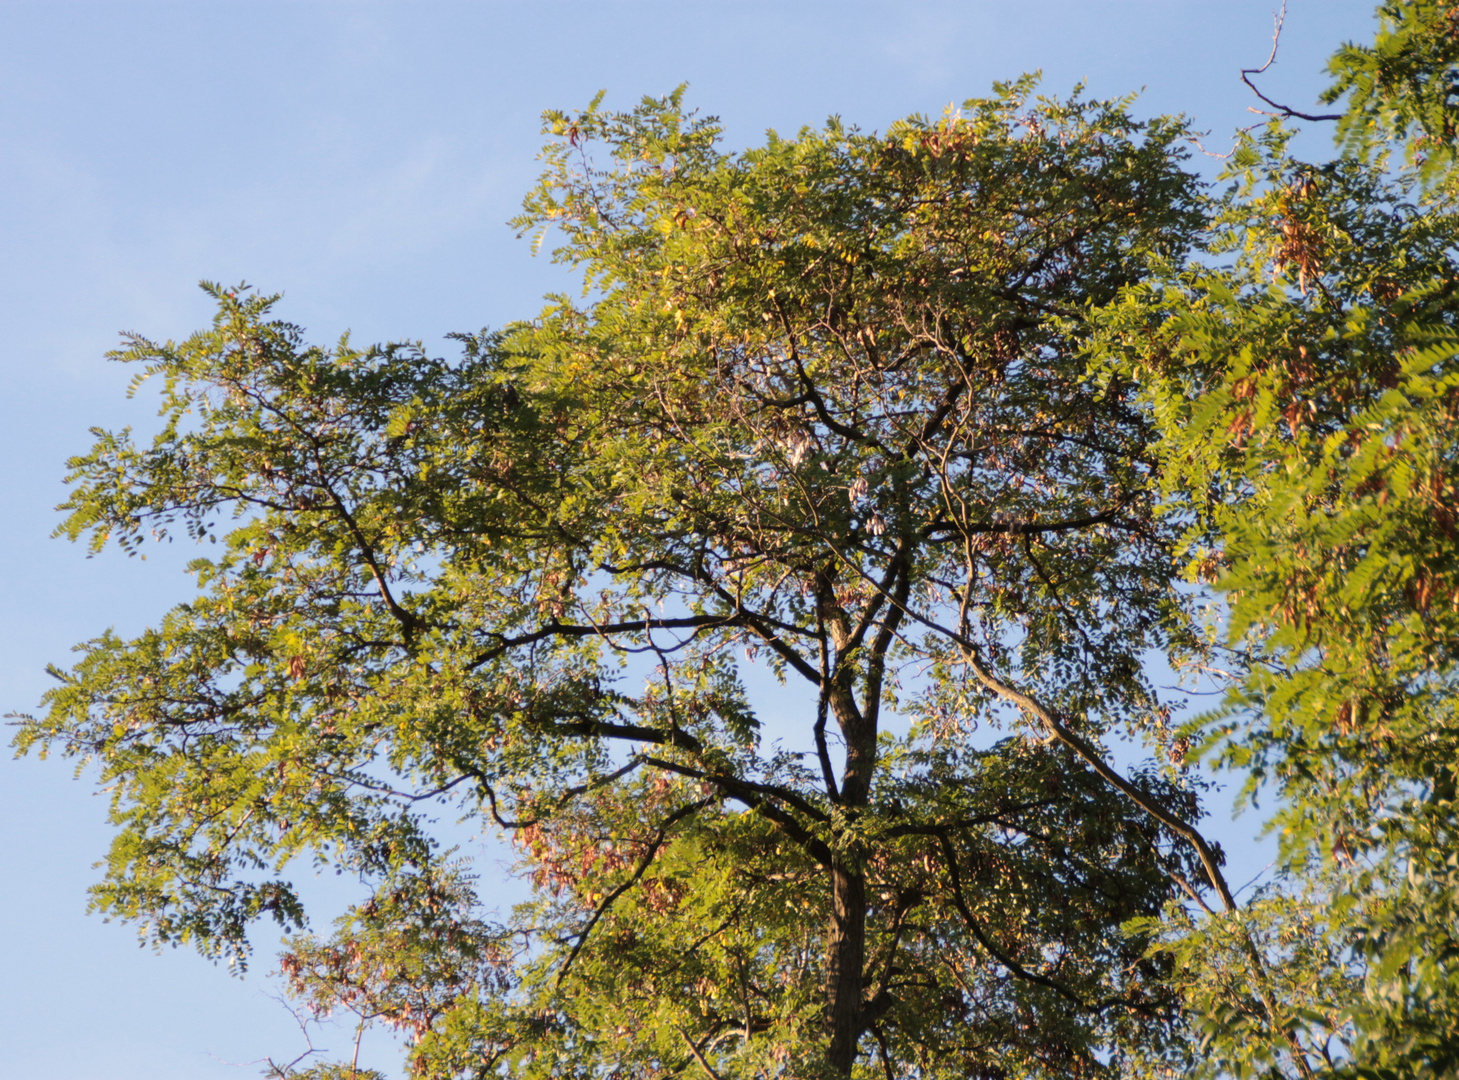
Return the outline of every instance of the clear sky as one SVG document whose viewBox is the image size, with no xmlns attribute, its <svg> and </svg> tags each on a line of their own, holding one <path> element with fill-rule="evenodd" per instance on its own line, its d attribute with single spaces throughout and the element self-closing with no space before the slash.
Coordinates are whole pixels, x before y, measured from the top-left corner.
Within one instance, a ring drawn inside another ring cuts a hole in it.
<svg viewBox="0 0 1459 1080">
<path fill-rule="evenodd" d="M 281 313 L 327 342 L 349 327 L 358 341 L 420 338 L 437 350 L 444 334 L 532 315 L 543 291 L 565 287 L 559 269 L 531 255 L 505 224 L 534 178 L 541 109 L 579 107 L 604 87 L 612 107 L 689 82 L 689 101 L 724 119 L 731 147 L 837 115 L 871 130 L 910 112 L 934 113 L 1027 70 L 1043 69 L 1046 89 L 1061 94 L 1082 79 L 1096 96 L 1144 91 L 1137 112 L 1188 112 L 1221 148 L 1255 103 L 1237 72 L 1266 58 L 1274 0 L 833 0 L 495 3 L 33 2 L 0 1 L 0 507 L 0 564 L 8 573 L 0 608 L 0 711 L 33 709 L 46 684 L 43 667 L 107 626 L 134 633 L 186 594 L 182 551 L 143 563 L 108 554 L 96 559 L 53 539 L 64 458 L 88 447 L 88 426 L 148 425 L 150 405 L 124 399 L 128 372 L 101 359 L 123 329 L 165 339 L 202 327 L 211 310 L 193 283 L 203 278 L 285 292 Z M 85 889 L 107 844 L 103 799 L 64 762 L 0 759 L 0 1077 L 45 1080 L 211 1080 L 257 1074 L 226 1064 L 302 1050 L 292 1019 L 270 996 L 267 929 L 254 973 L 240 982 L 191 954 L 138 951 L 130 929 L 85 916 Z M 1342 39 L 1369 38 L 1373 0 L 1292 0 L 1280 59 L 1263 83 L 1271 97 L 1311 110 L 1326 57 Z M 1221 830 L 1238 858 L 1254 818 Z M 1326 153 L 1325 135 L 1305 142 L 1309 154 Z M 395 1054 L 371 1063 L 397 1074 Z"/>
</svg>

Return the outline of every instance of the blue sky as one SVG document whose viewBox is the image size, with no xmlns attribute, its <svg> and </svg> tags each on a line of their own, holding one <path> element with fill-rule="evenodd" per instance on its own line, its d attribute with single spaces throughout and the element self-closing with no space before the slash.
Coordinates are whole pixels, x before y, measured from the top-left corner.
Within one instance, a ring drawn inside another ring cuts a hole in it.
<svg viewBox="0 0 1459 1080">
<path fill-rule="evenodd" d="M 109 553 L 95 559 L 49 536 L 65 458 L 88 447 L 88 426 L 148 425 L 149 404 L 124 399 L 128 372 L 101 359 L 122 329 L 177 338 L 204 324 L 210 313 L 196 280 L 246 281 L 287 296 L 280 312 L 326 342 L 350 328 L 358 341 L 421 338 L 438 350 L 444 334 L 532 315 L 542 293 L 567 283 L 504 224 L 535 177 L 541 109 L 579 107 L 604 87 L 613 106 L 690 83 L 689 101 L 723 118 L 731 147 L 836 115 L 873 130 L 909 112 L 934 113 L 1026 70 L 1043 69 L 1046 90 L 1062 94 L 1082 79 L 1096 96 L 1144 90 L 1137 112 L 1187 112 L 1222 146 L 1256 103 L 1237 76 L 1267 56 L 1274 0 L 971 0 L 958 3 L 783 0 L 779 2 L 301 3 L 0 2 L 0 461 L 0 564 L 9 569 L 0 619 L 0 711 L 32 709 L 45 687 L 44 664 L 67 661 L 69 646 L 109 626 L 135 632 L 185 595 L 184 552 L 143 563 Z M 303 1049 L 288 1013 L 269 996 L 267 931 L 255 973 L 240 982 L 191 954 L 138 951 L 131 930 L 84 915 L 86 887 L 107 844 L 103 799 L 63 761 L 0 761 L 0 1076 L 87 1080 L 200 1080 L 257 1075 L 229 1064 Z M 1372 0 L 1292 0 L 1280 59 L 1262 85 L 1297 108 L 1312 108 L 1325 58 L 1342 39 L 1370 37 Z M 1238 856 L 1251 818 L 1224 832 Z M 1311 136 L 1308 153 L 1325 153 L 1323 135 Z M 394 1054 L 373 1062 L 395 1074 Z"/>
</svg>

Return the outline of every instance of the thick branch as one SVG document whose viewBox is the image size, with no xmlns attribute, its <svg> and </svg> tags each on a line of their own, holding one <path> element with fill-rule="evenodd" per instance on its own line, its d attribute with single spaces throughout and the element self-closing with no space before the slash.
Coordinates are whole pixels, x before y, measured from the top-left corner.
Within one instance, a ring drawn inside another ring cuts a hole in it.
<svg viewBox="0 0 1459 1080">
<path fill-rule="evenodd" d="M 983 534 L 1027 536 L 1045 533 L 1068 531 L 1111 522 L 1118 512 L 1118 508 L 1111 508 L 1092 515 L 1053 522 L 988 522 L 972 524 L 960 524 L 949 522 L 936 522 L 924 527 L 923 534 L 931 540 L 939 533 L 951 533 L 956 535 Z"/>
<path fill-rule="evenodd" d="M 1108 764 L 1096 748 L 1066 725 L 1052 712 L 1035 699 L 997 678 L 982 664 L 973 648 L 967 642 L 960 642 L 963 658 L 979 682 L 1038 721 L 1059 741 L 1071 749 L 1102 778 L 1162 824 L 1181 837 L 1196 851 L 1210 883 L 1220 897 L 1225 911 L 1236 911 L 1237 905 L 1221 870 L 1216 854 L 1199 830 L 1141 790 Z"/>
<path fill-rule="evenodd" d="M 647 633 L 657 629 L 700 629 L 734 625 L 739 621 L 736 617 L 707 616 L 630 620 L 616 623 L 579 625 L 563 623 L 555 619 L 529 632 L 513 636 L 496 635 L 498 643 L 474 657 L 466 666 L 468 670 L 473 670 L 503 654 L 510 649 L 555 638 L 580 638 L 622 633 Z"/>
<path fill-rule="evenodd" d="M 798 796 L 781 788 L 714 773 L 662 759 L 644 757 L 646 763 L 673 773 L 712 784 L 727 796 L 760 813 L 776 825 L 810 856 L 824 866 L 833 861 L 830 847 L 771 800 L 780 800 L 819 823 L 826 824 L 829 820 L 828 816 L 811 806 Z"/>
</svg>

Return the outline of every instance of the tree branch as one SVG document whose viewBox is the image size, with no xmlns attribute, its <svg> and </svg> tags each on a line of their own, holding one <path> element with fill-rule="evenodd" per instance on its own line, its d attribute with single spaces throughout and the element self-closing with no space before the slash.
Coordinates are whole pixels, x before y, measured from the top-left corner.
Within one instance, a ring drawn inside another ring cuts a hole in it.
<svg viewBox="0 0 1459 1080">
<path fill-rule="evenodd" d="M 704 799 L 679 808 L 668 816 L 659 828 L 656 836 L 630 877 L 610 892 L 600 903 L 583 929 L 574 935 L 576 941 L 567 959 L 558 974 L 554 984 L 555 988 L 559 988 L 585 944 L 590 933 L 616 900 L 637 882 L 652 863 L 668 834 L 669 829 L 679 821 L 690 816 L 709 804 L 712 800 Z"/>
<path fill-rule="evenodd" d="M 1296 118 L 1312 122 L 1336 121 L 1342 119 L 1342 114 L 1310 114 L 1301 112 L 1275 102 L 1259 90 L 1251 80 L 1251 76 L 1265 73 L 1276 60 L 1280 35 L 1286 16 L 1287 2 L 1283 0 L 1280 11 L 1274 15 L 1274 29 L 1272 37 L 1272 47 L 1268 58 L 1260 67 L 1241 69 L 1241 79 L 1261 101 L 1273 108 L 1276 112 L 1249 108 L 1250 112 L 1266 115 Z"/>
<path fill-rule="evenodd" d="M 509 637 L 497 635 L 498 643 L 478 654 L 466 665 L 466 670 L 473 670 L 503 654 L 510 649 L 554 638 L 576 638 L 607 635 L 617 633 L 646 633 L 656 629 L 697 629 L 735 625 L 740 621 L 734 616 L 704 616 L 632 620 L 615 623 L 579 625 L 563 623 L 555 619 L 529 632 Z"/>
<path fill-rule="evenodd" d="M 1141 790 L 1108 764 L 1094 746 L 1077 734 L 1041 703 L 997 678 L 981 662 L 972 644 L 961 638 L 959 645 L 964 659 L 979 682 L 1041 723 L 1053 737 L 1071 749 L 1101 777 L 1162 824 L 1181 837 L 1195 850 L 1210 883 L 1219 896 L 1226 911 L 1235 911 L 1237 906 L 1222 872 L 1215 851 L 1195 827 Z"/>
<path fill-rule="evenodd" d="M 956 854 L 949 840 L 943 836 L 938 838 L 945 860 L 954 903 L 972 935 L 989 954 L 1016 976 L 1053 990 L 1083 1010 L 1088 1010 L 1092 1007 L 1075 993 L 1057 981 L 1025 968 L 995 945 L 984 932 L 966 902 L 956 861 Z"/>
<path fill-rule="evenodd" d="M 779 788 L 738 779 L 655 758 L 644 758 L 645 762 L 667 771 L 713 784 L 729 797 L 760 813 L 776 825 L 805 852 L 823 866 L 830 866 L 833 856 L 830 847 L 769 799 L 781 799 L 823 825 L 830 820 L 827 816 L 791 793 Z"/>
</svg>

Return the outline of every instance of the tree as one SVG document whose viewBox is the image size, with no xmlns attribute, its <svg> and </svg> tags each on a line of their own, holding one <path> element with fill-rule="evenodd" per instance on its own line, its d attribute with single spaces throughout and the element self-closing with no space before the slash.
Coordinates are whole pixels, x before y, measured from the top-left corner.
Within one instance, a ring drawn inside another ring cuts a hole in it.
<svg viewBox="0 0 1459 1080">
<path fill-rule="evenodd" d="M 1330 103 L 1345 99 L 1346 107 L 1339 120 L 1338 139 L 1348 156 L 1361 161 L 1385 156 L 1393 147 L 1403 147 L 1405 163 L 1415 168 L 1419 176 L 1431 175 L 1431 169 L 1452 167 L 1455 138 L 1459 130 L 1459 12 L 1451 5 L 1434 0 L 1388 0 L 1377 8 L 1379 28 L 1372 45 L 1346 43 L 1335 53 L 1328 68 L 1335 81 L 1323 96 Z"/>
<path fill-rule="evenodd" d="M 1318 164 L 1293 159 L 1280 123 L 1244 142 L 1230 164 L 1232 186 L 1213 225 L 1217 249 L 1233 254 L 1231 266 L 1196 268 L 1163 286 L 1132 290 L 1107 314 L 1105 348 L 1113 369 L 1142 379 L 1163 434 L 1156 451 L 1168 493 L 1190 507 L 1189 573 L 1224 598 L 1215 635 L 1236 654 L 1226 706 L 1189 730 L 1208 752 L 1249 772 L 1251 789 L 1268 782 L 1279 799 L 1273 823 L 1282 841 L 1281 876 L 1246 907 L 1245 917 L 1285 986 L 1285 1011 L 1313 1066 L 1342 1077 L 1453 1077 L 1459 1069 L 1459 824 L 1455 804 L 1459 614 L 1459 331 L 1456 298 L 1459 177 L 1453 143 L 1459 28 L 1452 6 L 1418 1 L 1381 5 L 1379 34 L 1373 46 L 1346 45 L 1334 56 L 1329 100 L 1347 104 L 1338 128 L 1341 157 Z M 1230 992 L 1231 950 L 1221 926 L 1182 921 L 1176 914 L 1162 929 L 1183 966 L 1186 1002 L 1205 1012 L 1209 1062 L 1236 1075 L 1301 1064 L 1280 1052 L 1266 1019 Z"/>
<path fill-rule="evenodd" d="M 221 554 L 194 562 L 199 594 L 139 637 L 93 639 L 19 740 L 98 761 L 118 831 L 96 907 L 142 924 L 148 938 L 243 961 L 248 923 L 265 916 L 298 931 L 305 916 L 284 868 L 300 856 L 360 874 L 374 890 L 326 939 L 295 935 L 282 962 L 292 989 L 319 1009 L 346 1008 L 408 1029 L 412 1069 L 424 1076 L 1111 1076 L 1191 1066 L 1173 962 L 1150 927 L 1173 897 L 1234 908 L 1170 711 L 1144 672 L 1152 655 L 1177 665 L 1201 645 L 1173 557 L 1187 523 L 1166 507 L 1153 416 L 1137 383 L 1088 358 L 1100 309 L 1185 256 L 1204 220 L 1201 187 L 1185 168 L 1181 123 L 1133 120 L 1125 103 L 1034 99 L 1027 79 L 934 122 L 914 116 L 875 136 L 831 124 L 736 155 L 718 149 L 716 123 L 684 112 L 678 94 L 625 113 L 550 114 L 546 173 L 519 224 L 560 234 L 557 256 L 584 270 L 584 299 L 556 298 L 536 321 L 462 338 L 462 358 L 439 361 L 411 345 L 317 348 L 272 314 L 273 298 L 215 287 L 215 325 L 178 345 L 134 338 L 117 357 L 162 380 L 162 430 L 147 446 L 106 431 L 74 467 L 65 533 L 134 550 L 152 537 L 221 540 Z M 470 872 L 432 840 L 429 816 L 442 801 L 510 832 L 536 896 L 501 926 L 484 921 Z M 765 744 L 742 653 L 812 694 L 788 744 Z M 1159 760 L 1118 766 L 1114 738 L 1146 746 Z M 1261 970 L 1248 988 L 1282 1027 Z"/>
</svg>

